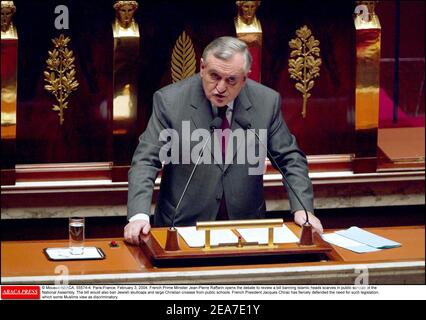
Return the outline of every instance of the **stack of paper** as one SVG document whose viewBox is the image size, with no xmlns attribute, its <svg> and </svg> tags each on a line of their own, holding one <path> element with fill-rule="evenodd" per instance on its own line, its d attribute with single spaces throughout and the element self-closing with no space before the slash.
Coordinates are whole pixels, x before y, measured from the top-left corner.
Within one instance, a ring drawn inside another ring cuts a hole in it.
<svg viewBox="0 0 426 320">
<path fill-rule="evenodd" d="M 359 253 L 365 253 L 370 252 L 379 251 L 380 249 L 372 247 L 350 239 L 340 235 L 336 233 L 331 233 L 329 234 L 323 234 L 322 237 L 324 240 L 334 245 L 353 251 Z"/>
<path fill-rule="evenodd" d="M 205 231 L 196 230 L 195 226 L 190 227 L 180 227 L 176 228 L 187 244 L 191 247 L 204 247 L 205 243 Z M 211 230 L 211 240 L 210 242 L 213 246 L 221 244 L 237 244 L 238 240 L 237 236 L 230 230 Z"/>
<path fill-rule="evenodd" d="M 358 253 L 362 253 L 378 251 L 382 249 L 395 248 L 401 246 L 401 244 L 397 242 L 387 239 L 364 230 L 357 227 L 351 227 L 350 229 L 337 231 L 335 233 L 327 234 L 322 235 L 323 239 L 328 242 L 335 245 Z"/>
<path fill-rule="evenodd" d="M 250 228 L 246 229 L 236 229 L 247 242 L 256 242 L 259 244 L 268 244 L 268 228 Z M 285 225 L 281 227 L 274 228 L 273 237 L 273 241 L 275 244 L 282 243 L 293 243 L 299 241 L 298 237 Z"/>
</svg>

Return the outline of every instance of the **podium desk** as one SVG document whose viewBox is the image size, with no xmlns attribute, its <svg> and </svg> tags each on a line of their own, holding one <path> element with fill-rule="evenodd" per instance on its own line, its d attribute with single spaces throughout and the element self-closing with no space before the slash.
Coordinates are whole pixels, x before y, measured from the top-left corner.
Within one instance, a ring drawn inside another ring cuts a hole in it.
<svg viewBox="0 0 426 320">
<path fill-rule="evenodd" d="M 363 254 L 358 254 L 338 247 L 332 246 L 336 260 L 332 257 L 327 260 L 303 262 L 289 262 L 230 265 L 173 267 L 162 268 L 155 267 L 139 247 L 126 244 L 122 239 L 86 239 L 86 246 L 93 246 L 101 248 L 107 257 L 103 260 L 69 261 L 49 261 L 42 251 L 47 247 L 67 247 L 68 240 L 46 241 L 6 241 L 1 243 L 1 284 L 61 284 L 66 274 L 69 284 L 189 284 L 352 284 L 363 273 L 368 272 L 369 284 L 425 284 L 425 226 L 406 226 L 398 227 L 366 228 L 367 230 L 401 243 L 401 247 Z M 118 247 L 114 248 L 109 245 L 112 240 L 117 241 Z M 290 229 L 299 230 L 293 223 L 287 223 Z"/>
</svg>

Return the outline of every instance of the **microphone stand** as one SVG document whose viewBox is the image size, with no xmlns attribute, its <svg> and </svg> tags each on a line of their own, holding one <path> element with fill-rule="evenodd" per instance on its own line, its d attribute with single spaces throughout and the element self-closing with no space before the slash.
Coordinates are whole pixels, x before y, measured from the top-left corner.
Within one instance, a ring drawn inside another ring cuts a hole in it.
<svg viewBox="0 0 426 320">
<path fill-rule="evenodd" d="M 212 134 L 215 128 L 221 127 L 222 119 L 220 118 L 215 118 L 212 122 L 211 127 L 210 125 L 211 133 L 206 142 L 203 146 L 189 178 L 188 179 L 180 198 L 176 206 L 172 222 L 172 226 L 167 229 L 167 235 L 165 249 L 167 251 L 175 251 L 180 250 L 178 240 L 178 233 L 175 227 L 175 218 L 183 198 L 190 183 L 207 145 L 210 142 Z"/>
<path fill-rule="evenodd" d="M 284 180 L 287 184 L 294 195 L 304 210 L 306 217 L 306 221 L 302 226 L 302 230 L 299 242 L 299 245 L 304 246 L 309 246 L 313 245 L 313 239 L 312 226 L 309 221 L 307 210 L 303 203 L 285 176 L 283 172 L 276 162 L 274 158 L 269 151 L 267 147 L 256 132 L 255 130 L 251 129 L 251 123 L 244 123 L 240 123 L 241 120 L 236 120 L 240 125 L 242 127 L 253 132 L 258 140 L 266 150 L 269 157 L 275 166 L 281 174 Z"/>
</svg>

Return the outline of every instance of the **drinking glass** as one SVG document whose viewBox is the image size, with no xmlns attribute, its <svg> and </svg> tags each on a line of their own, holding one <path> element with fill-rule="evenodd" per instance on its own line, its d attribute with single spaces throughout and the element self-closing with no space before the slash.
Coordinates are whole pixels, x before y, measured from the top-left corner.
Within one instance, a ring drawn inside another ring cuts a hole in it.
<svg viewBox="0 0 426 320">
<path fill-rule="evenodd" d="M 70 217 L 69 220 L 69 245 L 71 254 L 75 255 L 79 255 L 83 254 L 84 249 L 85 233 L 85 218 L 83 217 Z"/>
</svg>

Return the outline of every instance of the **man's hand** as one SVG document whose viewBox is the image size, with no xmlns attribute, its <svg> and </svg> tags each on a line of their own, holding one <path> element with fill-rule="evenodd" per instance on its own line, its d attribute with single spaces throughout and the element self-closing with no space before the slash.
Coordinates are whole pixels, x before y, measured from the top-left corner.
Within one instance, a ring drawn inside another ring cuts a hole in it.
<svg viewBox="0 0 426 320">
<path fill-rule="evenodd" d="M 312 213 L 308 211 L 308 216 L 310 224 L 312 225 L 313 231 L 319 234 L 323 234 L 323 228 L 319 219 L 312 214 Z M 304 210 L 299 210 L 294 213 L 294 219 L 295 223 L 301 226 L 306 222 L 306 215 Z"/>
<path fill-rule="evenodd" d="M 139 236 L 141 232 L 145 235 L 146 235 L 150 232 L 151 227 L 149 222 L 145 220 L 136 220 L 132 222 L 130 222 L 125 226 L 124 231 L 124 237 L 125 241 L 131 244 L 138 245 L 139 245 Z"/>
</svg>

